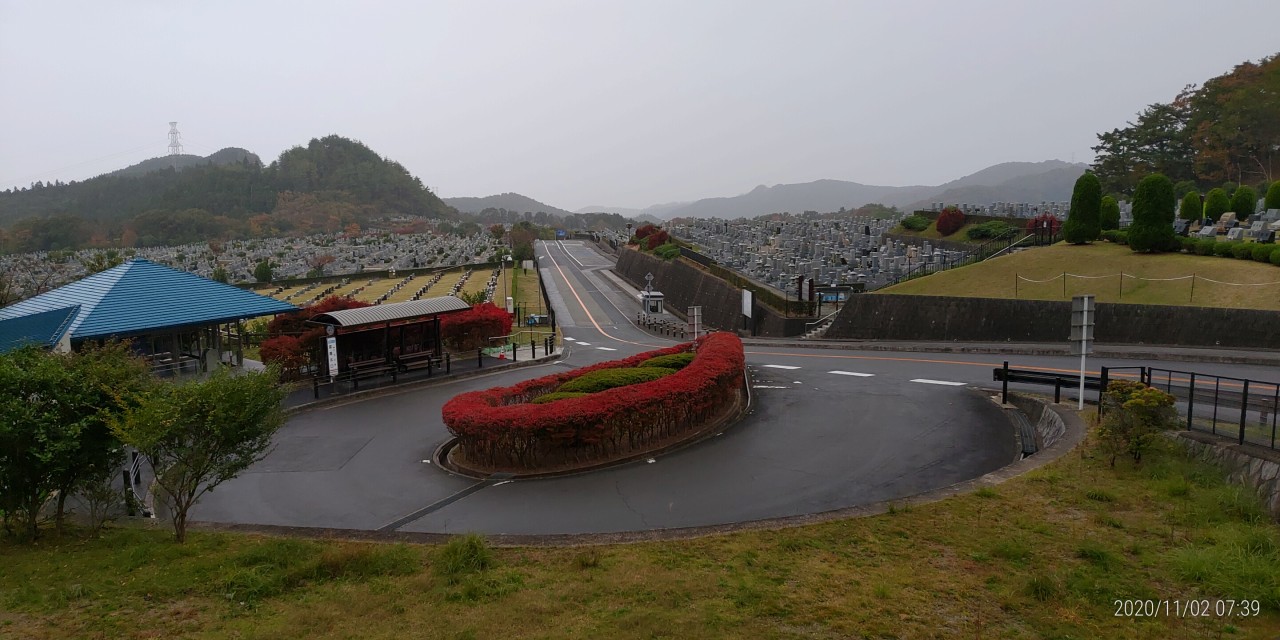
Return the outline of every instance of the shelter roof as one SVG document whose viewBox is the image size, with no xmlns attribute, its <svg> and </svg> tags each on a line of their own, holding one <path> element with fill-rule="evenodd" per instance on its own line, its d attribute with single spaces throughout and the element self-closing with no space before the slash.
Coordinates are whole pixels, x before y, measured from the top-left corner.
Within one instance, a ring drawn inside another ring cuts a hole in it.
<svg viewBox="0 0 1280 640">
<path fill-rule="evenodd" d="M 35 313 L 29 315 L 0 320 L 0 354 L 27 345 L 37 345 L 50 348 L 57 344 L 67 330 L 71 321 L 79 311 L 79 305 L 73 305 L 68 307 Z"/>
<path fill-rule="evenodd" d="M 311 322 L 342 327 L 349 327 L 382 323 L 392 321 L 465 310 L 470 308 L 469 304 L 454 296 L 441 296 L 431 298 L 334 311 L 317 315 L 311 319 Z"/>
<path fill-rule="evenodd" d="M 298 310 L 293 305 L 187 272 L 174 269 L 142 259 L 133 260 L 48 292 L 0 309 L 0 321 L 78 305 L 79 309 L 70 322 L 70 333 L 73 340 L 133 335 L 164 329 L 206 325 Z"/>
</svg>

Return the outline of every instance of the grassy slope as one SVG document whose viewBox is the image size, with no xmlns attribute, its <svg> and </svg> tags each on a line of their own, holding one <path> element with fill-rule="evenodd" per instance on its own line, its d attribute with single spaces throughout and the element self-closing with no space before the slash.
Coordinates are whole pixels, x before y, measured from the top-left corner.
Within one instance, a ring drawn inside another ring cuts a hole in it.
<svg viewBox="0 0 1280 640">
<path fill-rule="evenodd" d="M 896 234 L 936 240 L 943 239 L 950 241 L 975 244 L 979 244 L 985 240 L 974 241 L 969 239 L 967 234 L 968 230 L 976 225 L 973 223 L 967 223 L 954 233 L 944 237 L 936 229 L 936 220 L 931 222 L 927 228 L 921 231 L 913 231 L 905 228 L 900 225 L 893 228 L 891 232 Z"/>
<path fill-rule="evenodd" d="M 0 539 L 0 636 L 8 638 L 123 637 L 266 638 L 801 638 L 888 637 L 1219 638 L 1271 638 L 1280 624 L 1280 535 L 1252 496 L 1222 481 L 1221 472 L 1168 450 L 1150 455 L 1140 468 L 1123 461 L 1113 471 L 1100 458 L 1072 453 L 1047 467 L 989 490 L 878 516 L 770 532 L 749 532 L 687 541 L 563 549 L 517 548 L 496 550 L 497 567 L 450 582 L 436 573 L 440 548 L 366 543 L 306 541 L 197 531 L 186 546 L 174 545 L 164 531 L 109 530 L 100 539 L 53 541 L 22 547 Z M 1114 598 L 1261 598 L 1265 608 L 1262 618 L 1116 618 Z"/>
<path fill-rule="evenodd" d="M 1054 280 L 1041 284 L 1018 282 L 1017 298 L 1063 300 L 1075 295 L 1094 294 L 1100 302 L 1108 302 L 1250 308 L 1280 310 L 1280 284 L 1265 286 L 1223 286 L 1197 279 L 1192 302 L 1191 279 L 1157 282 L 1125 278 L 1121 296 L 1119 272 L 1145 278 L 1170 278 L 1193 275 L 1222 282 L 1245 283 L 1280 283 L 1280 270 L 1272 265 L 1244 260 L 1183 254 L 1137 254 L 1125 247 L 1108 243 L 1074 246 L 1060 243 L 1051 247 L 1031 249 L 991 259 L 981 263 L 912 280 L 881 290 L 886 293 L 1004 298 L 1013 298 L 1015 274 L 1030 280 Z M 1068 278 L 1064 297 L 1062 272 L 1086 276 L 1111 276 L 1097 279 Z"/>
</svg>

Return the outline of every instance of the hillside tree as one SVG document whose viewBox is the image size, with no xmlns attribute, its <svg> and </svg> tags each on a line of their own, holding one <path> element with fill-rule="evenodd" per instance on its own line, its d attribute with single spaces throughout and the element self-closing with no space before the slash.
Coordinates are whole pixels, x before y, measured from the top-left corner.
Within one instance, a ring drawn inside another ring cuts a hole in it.
<svg viewBox="0 0 1280 640">
<path fill-rule="evenodd" d="M 256 281 L 260 283 L 268 283 L 272 281 L 273 277 L 273 270 L 268 259 L 263 259 L 254 267 L 253 275 Z"/>
</svg>

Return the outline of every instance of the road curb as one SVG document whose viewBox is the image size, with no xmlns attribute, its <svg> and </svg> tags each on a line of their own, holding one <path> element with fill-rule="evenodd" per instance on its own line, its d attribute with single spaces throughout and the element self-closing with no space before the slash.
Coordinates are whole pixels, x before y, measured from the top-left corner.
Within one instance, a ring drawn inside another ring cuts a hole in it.
<svg viewBox="0 0 1280 640">
<path fill-rule="evenodd" d="M 1006 345 L 972 344 L 948 342 L 922 343 L 855 342 L 847 341 L 805 341 L 744 338 L 744 346 L 802 348 L 860 351 L 1012 355 L 1045 356 L 1071 356 L 1068 346 L 1015 343 Z M 1121 359 L 1132 359 L 1268 366 L 1280 366 L 1280 352 L 1238 353 L 1225 353 L 1205 348 L 1202 353 L 1195 351 L 1167 351 L 1158 346 L 1095 345 L 1091 356 Z"/>
</svg>

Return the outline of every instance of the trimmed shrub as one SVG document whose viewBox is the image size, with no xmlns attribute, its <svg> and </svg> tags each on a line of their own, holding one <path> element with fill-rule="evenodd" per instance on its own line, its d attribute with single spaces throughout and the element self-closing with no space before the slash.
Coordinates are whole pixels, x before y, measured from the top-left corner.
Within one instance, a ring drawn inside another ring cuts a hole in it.
<svg viewBox="0 0 1280 640">
<path fill-rule="evenodd" d="M 1222 241 L 1224 242 L 1216 242 L 1213 248 L 1213 255 L 1220 257 L 1231 257 L 1233 247 L 1238 243 Z"/>
<path fill-rule="evenodd" d="M 1248 244 L 1241 242 L 1237 243 L 1234 243 L 1230 250 L 1233 258 L 1247 260 L 1252 258 L 1252 247 Z"/>
<path fill-rule="evenodd" d="M 1128 241 L 1127 233 L 1123 231 L 1115 229 L 1102 231 L 1100 236 L 1103 240 L 1122 245 L 1126 245 Z"/>
<path fill-rule="evenodd" d="M 1277 180 L 1270 185 L 1266 192 L 1264 204 L 1265 209 L 1280 209 L 1280 180 Z"/>
<path fill-rule="evenodd" d="M 691 352 L 681 353 L 655 357 L 643 362 L 637 366 L 644 367 L 658 367 L 678 370 L 683 368 L 695 359 L 697 353 Z"/>
<path fill-rule="evenodd" d="M 1213 238 L 1198 238 L 1195 243 L 1194 250 L 1195 254 L 1203 256 L 1213 255 L 1215 245 L 1218 243 Z"/>
<path fill-rule="evenodd" d="M 666 261 L 672 260 L 680 255 L 680 249 L 678 245 L 669 242 L 654 249 L 654 255 Z"/>
<path fill-rule="evenodd" d="M 1149 175 L 1142 179 L 1136 188 L 1133 205 L 1133 222 L 1128 229 L 1130 247 L 1136 252 L 1156 252 L 1166 250 L 1174 241 L 1175 235 L 1172 227 L 1175 204 L 1172 183 L 1168 177 L 1158 173 Z"/>
<path fill-rule="evenodd" d="M 1226 191 L 1221 188 L 1214 188 L 1207 193 L 1205 199 L 1203 207 L 1203 216 L 1212 220 L 1218 221 L 1223 213 L 1231 211 L 1231 201 Z"/>
<path fill-rule="evenodd" d="M 1273 250 L 1270 256 L 1270 260 L 1271 264 L 1275 265 L 1280 266 L 1280 250 Z"/>
<path fill-rule="evenodd" d="M 922 231 L 928 228 L 931 222 L 927 217 L 919 215 L 912 215 L 904 218 L 899 224 L 905 229 L 913 231 Z"/>
<path fill-rule="evenodd" d="M 1179 240 L 1182 251 L 1189 253 L 1194 253 L 1199 239 L 1192 237 L 1180 237 Z"/>
<path fill-rule="evenodd" d="M 1114 196 L 1106 196 L 1102 198 L 1100 205 L 1100 225 L 1102 230 L 1118 230 L 1120 226 L 1121 211 L 1118 202 Z"/>
<path fill-rule="evenodd" d="M 1179 209 L 1179 217 L 1184 220 L 1197 220 L 1201 218 L 1203 211 L 1202 201 L 1199 193 L 1195 191 L 1189 191 L 1183 195 Z"/>
<path fill-rule="evenodd" d="M 1260 262 L 1269 262 L 1271 255 L 1276 249 L 1280 245 L 1255 243 L 1251 248 L 1251 256 L 1252 260 Z"/>
<path fill-rule="evenodd" d="M 606 390 L 655 380 L 672 374 L 676 370 L 658 367 L 637 367 L 633 368 L 618 368 L 595 371 L 576 378 L 565 383 L 558 388 L 557 392 L 577 392 L 591 394 Z"/>
<path fill-rule="evenodd" d="M 467 459 L 493 467 L 537 469 L 551 461 L 573 460 L 576 464 L 613 456 L 682 432 L 706 422 L 736 396 L 743 380 L 744 357 L 741 340 L 729 332 L 716 332 L 698 340 L 695 359 L 684 368 L 654 381 L 615 388 L 588 396 L 535 405 L 530 400 L 553 391 L 570 380 L 601 370 L 633 367 L 654 357 L 687 352 L 692 345 L 688 343 L 527 381 L 508 387 L 463 393 L 449 400 L 442 409 L 442 419 Z"/>
<path fill-rule="evenodd" d="M 1101 186 L 1099 180 L 1092 172 L 1086 171 L 1075 182 L 1067 220 L 1063 226 L 1064 240 L 1072 244 L 1086 244 L 1099 238 L 1100 229 Z"/>
<path fill-rule="evenodd" d="M 584 392 L 565 392 L 557 391 L 534 398 L 531 402 L 533 404 L 543 404 L 559 400 L 586 396 L 591 394 Z"/>
<path fill-rule="evenodd" d="M 1001 238 L 1015 230 L 1015 228 L 1007 223 L 997 220 L 992 220 L 975 225 L 969 228 L 966 233 L 967 237 L 972 240 Z"/>
<path fill-rule="evenodd" d="M 1231 211 L 1235 212 L 1238 220 L 1244 220 L 1254 214 L 1257 202 L 1257 193 L 1250 187 L 1242 185 L 1235 190 L 1231 197 Z"/>
<path fill-rule="evenodd" d="M 470 310 L 447 314 L 441 316 L 440 334 L 445 344 L 456 350 L 473 350 L 488 345 L 491 337 L 508 335 L 512 324 L 511 314 L 491 303 L 474 304 Z"/>
<path fill-rule="evenodd" d="M 965 225 L 966 216 L 955 206 L 945 208 L 938 216 L 936 227 L 940 235 L 949 237 Z"/>
</svg>

